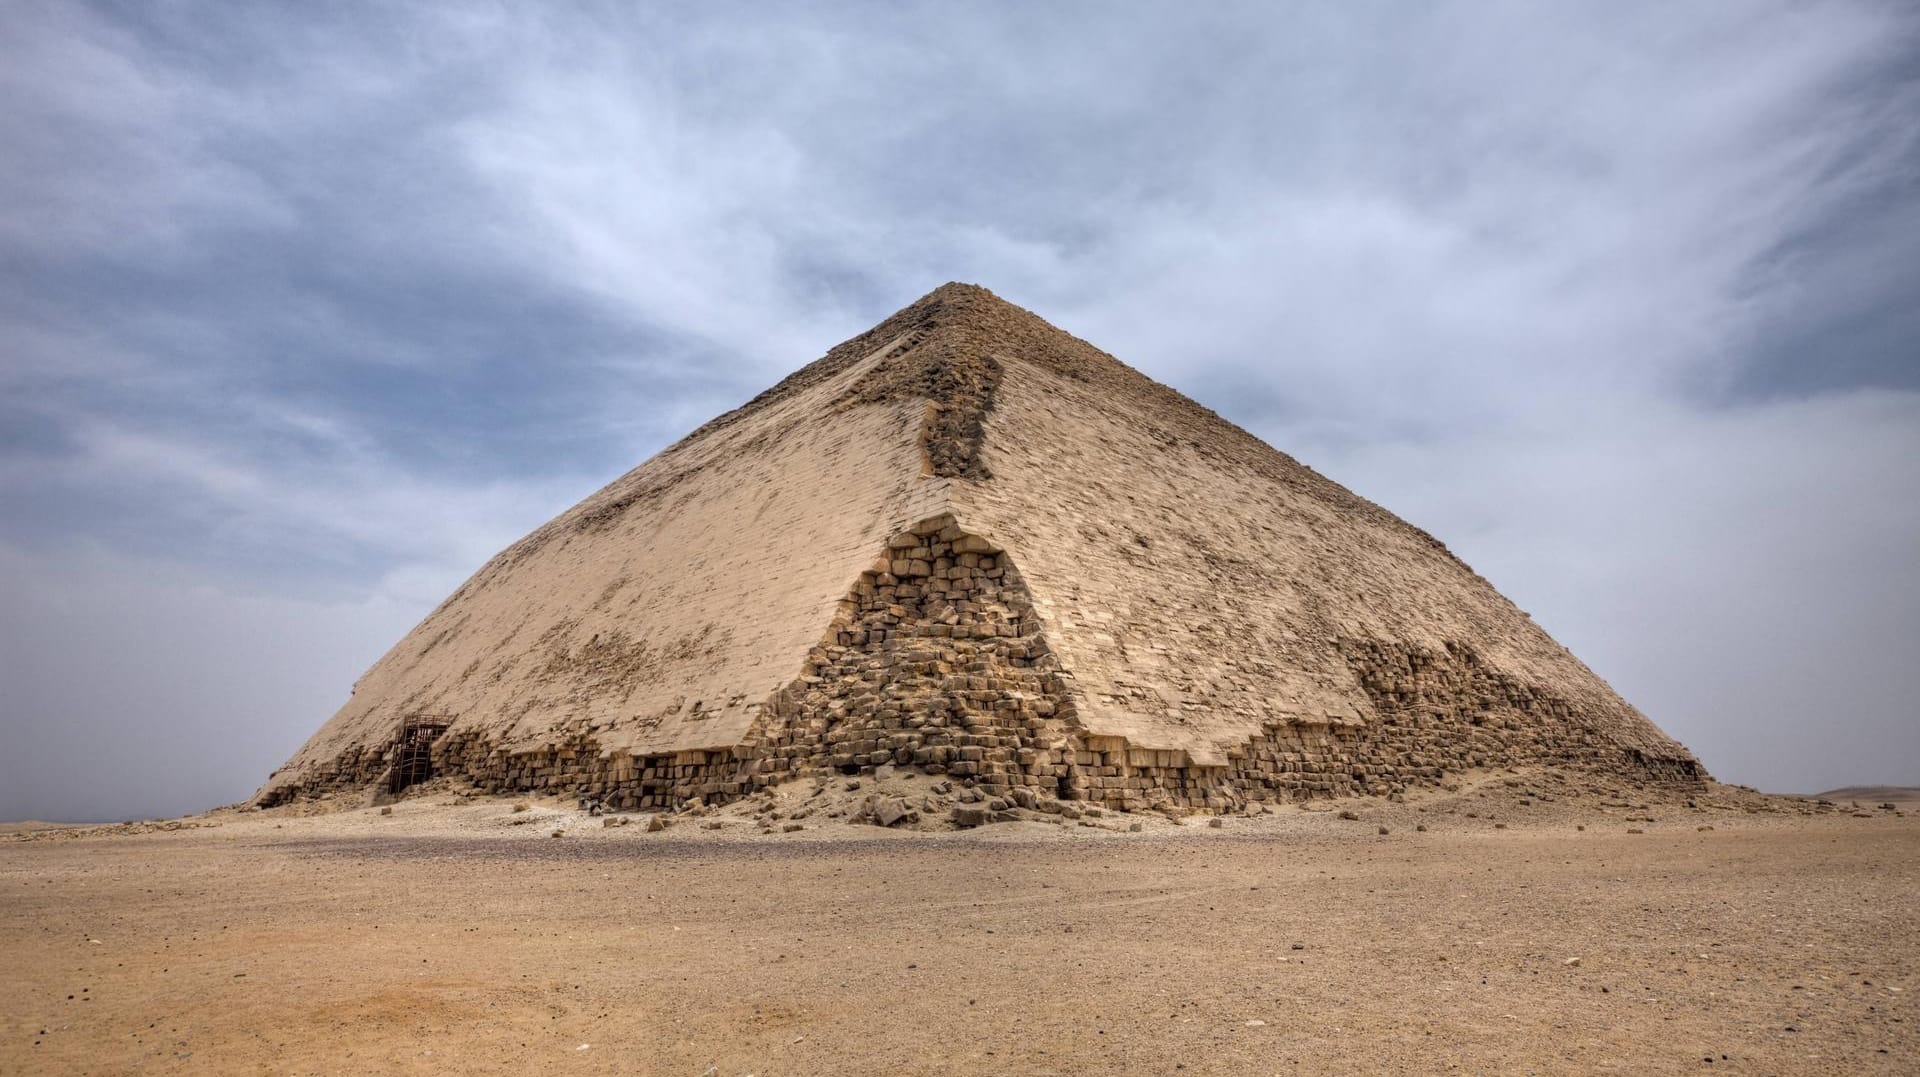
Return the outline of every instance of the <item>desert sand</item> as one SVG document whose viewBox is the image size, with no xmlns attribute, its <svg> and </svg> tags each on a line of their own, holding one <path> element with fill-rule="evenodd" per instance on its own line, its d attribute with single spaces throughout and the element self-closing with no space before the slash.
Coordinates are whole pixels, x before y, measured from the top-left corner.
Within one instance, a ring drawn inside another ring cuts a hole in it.
<svg viewBox="0 0 1920 1077">
<path fill-rule="evenodd" d="M 344 801 L 263 811 L 226 810 L 173 823 L 31 831 L 0 837 L 0 1073 L 596 1073 L 701 1075 L 879 1073 L 1912 1073 L 1919 1069 L 1920 820 L 1909 803 L 1818 806 L 1713 786 L 1704 797 L 1613 800 L 1567 794 L 1552 773 L 1494 772 L 1397 802 L 1376 797 L 1289 807 L 1251 817 L 1046 816 L 950 833 L 888 829 L 827 816 L 872 790 L 790 782 L 778 799 L 678 814 L 658 832 L 639 814 L 616 826 L 565 801 L 509 801 L 428 788 L 383 812 Z"/>
</svg>

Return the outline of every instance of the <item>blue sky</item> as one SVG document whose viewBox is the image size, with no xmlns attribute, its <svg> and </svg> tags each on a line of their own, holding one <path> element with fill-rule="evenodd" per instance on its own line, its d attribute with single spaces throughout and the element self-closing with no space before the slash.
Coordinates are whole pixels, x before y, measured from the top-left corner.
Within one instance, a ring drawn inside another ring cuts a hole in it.
<svg viewBox="0 0 1920 1077">
<path fill-rule="evenodd" d="M 0 4 L 0 453 L 0 818 L 175 813 L 242 798 L 339 705 L 357 674 L 491 553 L 699 424 L 947 279 L 977 281 L 1111 351 L 1439 536 L 1726 779 L 1797 791 L 1856 781 L 1920 782 L 1920 718 L 1907 685 L 1920 637 L 1920 30 L 1910 4 L 1724 2 L 1720 4 L 1377 4 L 731 5 Z"/>
</svg>

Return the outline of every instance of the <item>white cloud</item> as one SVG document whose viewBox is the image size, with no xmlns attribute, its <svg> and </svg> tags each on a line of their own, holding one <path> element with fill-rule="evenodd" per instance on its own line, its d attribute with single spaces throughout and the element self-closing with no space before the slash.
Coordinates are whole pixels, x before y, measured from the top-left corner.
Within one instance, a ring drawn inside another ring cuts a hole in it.
<svg viewBox="0 0 1920 1077">
<path fill-rule="evenodd" d="M 211 96 L 181 72 L 148 55 L 133 34 L 76 5 L 42 7 L 12 6 L 0 11 L 0 37 L 8 41 L 0 68 L 0 92 L 10 103 L 0 114 L 0 139 L 10 150 L 0 157 L 0 188 L 9 206 L 0 216 L 0 244 L 14 251 L 66 252 L 78 247 L 115 248 L 144 257 L 164 256 L 194 222 L 214 215 L 227 222 L 279 226 L 292 223 L 283 199 L 244 167 L 224 158 L 207 140 L 231 119 L 226 101 Z"/>
</svg>

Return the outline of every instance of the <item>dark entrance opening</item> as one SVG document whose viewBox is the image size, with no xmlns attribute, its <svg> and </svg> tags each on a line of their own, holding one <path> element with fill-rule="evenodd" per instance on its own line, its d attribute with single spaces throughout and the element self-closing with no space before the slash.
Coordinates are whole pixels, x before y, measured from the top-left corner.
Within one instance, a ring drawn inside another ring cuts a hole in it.
<svg viewBox="0 0 1920 1077">
<path fill-rule="evenodd" d="M 425 781 L 433 776 L 432 745 L 448 727 L 448 722 L 437 718 L 422 718 L 405 722 L 396 740 L 388 787 L 388 793 L 397 794 L 408 787 Z"/>
</svg>

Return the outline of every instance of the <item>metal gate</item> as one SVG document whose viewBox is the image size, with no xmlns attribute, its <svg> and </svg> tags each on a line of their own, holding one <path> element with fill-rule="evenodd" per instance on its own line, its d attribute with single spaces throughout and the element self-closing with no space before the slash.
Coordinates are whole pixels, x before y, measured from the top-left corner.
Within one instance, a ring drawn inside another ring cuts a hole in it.
<svg viewBox="0 0 1920 1077">
<path fill-rule="evenodd" d="M 405 722 L 396 738 L 387 792 L 397 794 L 408 787 L 430 779 L 433 775 L 432 745 L 448 727 L 450 716 L 418 716 Z"/>
</svg>

